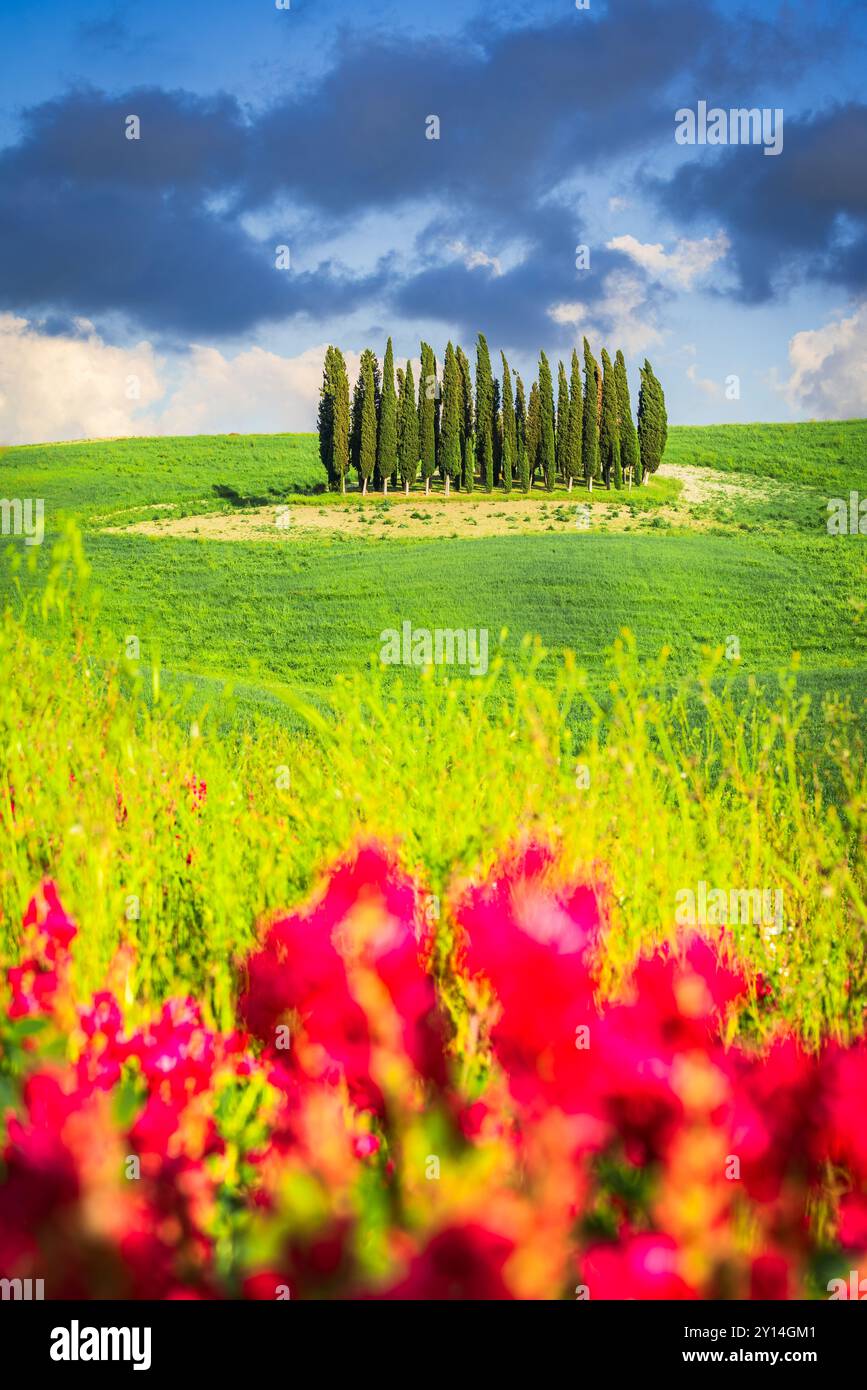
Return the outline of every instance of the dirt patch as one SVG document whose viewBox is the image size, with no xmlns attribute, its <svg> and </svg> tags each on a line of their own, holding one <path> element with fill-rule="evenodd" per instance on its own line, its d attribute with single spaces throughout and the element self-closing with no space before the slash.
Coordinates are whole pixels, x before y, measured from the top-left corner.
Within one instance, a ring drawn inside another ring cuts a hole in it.
<svg viewBox="0 0 867 1390">
<path fill-rule="evenodd" d="M 661 464 L 658 470 L 658 476 L 676 479 L 682 483 L 681 501 L 690 505 L 701 504 L 722 500 L 735 501 L 739 498 L 750 498 L 754 500 L 763 500 L 773 495 L 775 486 L 772 482 L 750 478 L 743 474 L 728 475 L 712 469 L 688 465 Z"/>
<path fill-rule="evenodd" d="M 396 497 L 385 502 L 378 494 L 343 505 L 332 501 L 289 504 L 197 515 L 154 517 L 107 529 L 149 535 L 228 541 L 290 542 L 293 537 L 342 537 L 357 539 L 484 538 L 509 535 L 559 533 L 584 535 L 602 532 L 642 532 L 654 526 L 703 530 L 713 523 L 710 517 L 695 516 L 694 507 L 705 503 L 769 495 L 764 485 L 742 475 L 732 478 L 701 467 L 662 465 L 659 476 L 678 480 L 683 487 L 678 499 L 635 510 L 627 504 L 630 494 L 576 490 L 572 497 L 504 496 L 472 495 Z"/>
<path fill-rule="evenodd" d="M 372 499 L 349 506 L 328 504 L 244 509 L 236 513 L 150 519 L 121 528 L 105 528 L 140 534 L 222 540 L 266 540 L 281 542 L 294 536 L 337 535 L 353 538 L 475 538 L 517 534 L 544 534 L 549 531 L 586 533 L 602 529 L 621 529 L 636 518 L 628 509 L 609 502 L 539 502 L 522 499 L 511 502 L 497 502 L 479 498 L 415 500 L 387 505 Z"/>
</svg>

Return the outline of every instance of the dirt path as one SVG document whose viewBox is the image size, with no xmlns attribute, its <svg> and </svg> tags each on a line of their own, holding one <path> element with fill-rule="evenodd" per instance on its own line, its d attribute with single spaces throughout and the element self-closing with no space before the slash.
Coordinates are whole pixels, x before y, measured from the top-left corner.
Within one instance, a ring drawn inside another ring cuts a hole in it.
<svg viewBox="0 0 867 1390">
<path fill-rule="evenodd" d="M 745 474 L 728 474 L 712 469 L 689 465 L 660 464 L 657 476 L 678 479 L 683 485 L 681 501 L 690 505 L 699 504 L 720 500 L 735 501 L 739 498 L 763 499 L 773 495 L 776 486 L 772 480 L 753 478 Z"/>
</svg>

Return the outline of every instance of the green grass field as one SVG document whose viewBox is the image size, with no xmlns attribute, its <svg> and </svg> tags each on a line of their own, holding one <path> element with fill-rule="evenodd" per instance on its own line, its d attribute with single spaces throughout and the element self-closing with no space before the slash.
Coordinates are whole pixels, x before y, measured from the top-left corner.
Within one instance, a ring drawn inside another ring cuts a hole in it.
<svg viewBox="0 0 867 1390">
<path fill-rule="evenodd" d="M 784 885 L 787 930 L 772 949 L 749 921 L 734 931 L 739 950 L 775 981 L 771 1005 L 753 1000 L 738 1024 L 748 1034 L 769 1035 L 783 1019 L 814 1042 L 826 1031 L 845 1037 L 860 1030 L 867 993 L 863 896 L 864 744 L 850 705 L 825 705 L 820 724 L 824 758 L 836 772 L 837 794 L 828 798 L 814 779 L 802 695 L 791 678 L 768 699 L 750 690 L 718 655 L 678 678 L 661 662 L 640 660 L 633 642 L 618 642 L 605 658 L 606 701 L 597 701 L 574 660 L 549 661 L 548 679 L 540 679 L 539 652 L 529 643 L 508 667 L 495 662 L 486 678 L 443 679 L 441 671 L 387 683 L 380 669 L 336 679 L 323 712 L 299 707 L 300 727 L 292 730 L 265 718 L 248 729 L 221 729 L 216 719 L 178 702 L 93 628 L 75 542 L 62 549 L 37 603 L 0 627 L 0 956 L 15 954 L 22 912 L 38 879 L 50 873 L 74 916 L 88 925 L 77 952 L 78 985 L 95 989 L 122 941 L 134 944 L 138 1000 L 191 992 L 224 1024 L 233 1016 L 236 954 L 251 944 L 260 914 L 304 898 L 323 866 L 360 838 L 379 838 L 447 904 L 451 894 L 527 837 L 555 847 L 564 873 L 596 883 L 607 904 L 606 988 L 614 988 L 641 948 L 672 935 L 678 891 L 702 878 L 714 883 Z"/>
<path fill-rule="evenodd" d="M 603 653 L 624 626 L 635 634 L 640 655 L 651 657 L 670 644 L 676 670 L 688 667 L 701 647 L 739 642 L 742 673 L 772 681 L 798 652 L 806 689 L 861 693 L 864 655 L 858 596 L 863 586 L 864 545 L 860 537 L 828 537 L 824 525 L 826 496 L 867 484 L 867 423 L 671 429 L 665 476 L 628 492 L 512 493 L 508 513 L 534 519 L 527 533 L 450 538 L 449 504 L 439 495 L 416 524 L 424 533 L 401 536 L 403 518 L 421 517 L 422 492 L 368 498 L 324 496 L 315 435 L 126 440 L 10 448 L 0 455 L 3 494 L 44 497 L 48 539 L 68 517 L 83 528 L 85 552 L 102 598 L 102 628 L 120 645 L 137 635 L 145 668 L 158 660 L 170 686 L 187 684 L 231 721 L 265 706 L 288 718 L 285 699 L 295 691 L 314 699 L 329 692 L 337 675 L 365 669 L 380 651 L 379 633 L 409 619 L 415 627 L 487 628 L 493 648 L 506 628 L 505 655 L 514 654 L 523 635 L 536 634 L 553 656 L 571 649 L 597 689 L 604 689 Z M 339 507 L 369 522 L 369 534 L 290 532 L 271 540 L 211 538 L 210 534 L 145 536 L 133 528 L 145 521 L 241 516 L 288 498 L 298 505 Z M 19 540 L 10 546 L 22 586 L 39 583 L 51 545 L 25 551 Z M 480 512 L 505 500 L 476 490 L 470 501 Z M 574 505 L 590 506 L 586 530 L 574 527 Z M 684 504 L 684 489 L 698 467 L 699 495 Z M 718 472 L 723 491 L 706 490 L 708 469 Z"/>
<path fill-rule="evenodd" d="M 777 479 L 785 483 L 804 484 L 817 489 L 824 496 L 843 495 L 860 480 L 863 485 L 867 442 L 867 420 L 691 427 L 672 427 L 669 432 L 665 462 L 676 465 L 692 465 Z"/>
<path fill-rule="evenodd" d="M 63 515 L 74 517 L 83 525 L 95 524 L 109 515 L 116 520 L 170 504 L 193 511 L 227 509 L 259 498 L 263 502 L 279 499 L 289 492 L 307 493 L 322 487 L 324 478 L 315 435 L 241 436 L 230 435 L 72 442 L 67 444 L 19 446 L 0 451 L 0 477 L 14 480 L 15 495 L 45 498 L 48 522 L 55 527 Z"/>
<path fill-rule="evenodd" d="M 506 628 L 505 650 L 514 653 L 524 633 L 538 634 L 554 654 L 569 647 L 588 670 L 599 672 L 602 654 L 625 625 L 637 635 L 640 654 L 649 657 L 671 644 L 680 667 L 703 645 L 716 646 L 736 635 L 744 670 L 771 676 L 799 650 L 804 670 L 847 681 L 856 670 L 858 656 L 850 597 L 858 577 L 855 557 L 846 546 L 801 537 L 791 540 L 715 535 L 591 535 L 503 537 L 484 540 L 297 542 L 287 546 L 97 535 L 87 537 L 86 552 L 102 595 L 102 620 L 121 648 L 128 635 L 137 635 L 145 662 L 157 656 L 168 669 L 264 686 L 299 686 L 309 696 L 329 689 L 336 674 L 362 669 L 379 653 L 381 632 L 409 618 L 416 628 L 488 628 L 493 645 Z"/>
<path fill-rule="evenodd" d="M 382 834 L 440 892 L 528 832 L 556 842 L 576 865 L 604 864 L 616 905 L 611 970 L 670 928 L 677 889 L 702 877 L 724 883 L 786 883 L 796 933 L 772 968 L 798 975 L 778 990 L 774 1006 L 808 1035 L 853 1028 L 866 993 L 858 841 L 863 820 L 864 538 L 827 535 L 826 497 L 867 485 L 862 424 L 794 427 L 788 480 L 774 466 L 782 426 L 672 431 L 672 464 L 639 491 L 457 497 L 324 495 L 313 436 L 129 441 L 7 449 L 0 457 L 3 496 L 44 496 L 48 532 L 41 548 L 10 539 L 1 578 L 8 611 L 1 674 L 13 695 L 0 722 L 0 763 L 9 791 L 0 813 L 6 849 L 0 876 L 0 929 L 11 937 L 36 877 L 55 872 L 71 904 L 90 911 L 93 981 L 124 934 L 123 902 L 130 891 L 148 905 L 139 934 L 143 987 L 152 994 L 195 986 L 221 1016 L 231 1014 L 231 954 L 251 934 L 258 913 L 307 893 L 319 867 L 358 834 Z M 482 680 L 379 665 L 380 634 L 409 620 L 415 628 L 489 629 L 491 674 Z M 74 555 L 88 572 L 80 611 L 63 578 Z M 198 779 L 208 783 L 208 818 L 180 811 Z M 631 632 L 628 664 L 610 653 L 624 627 Z M 762 941 L 747 933 L 740 945 L 767 968 Z M 293 525 L 275 527 L 276 504 L 292 499 Z M 592 770 L 590 793 L 576 785 L 576 758 Z M 139 639 L 139 659 L 127 661 L 129 637 Z M 116 788 L 122 788 L 125 817 L 115 819 Z M 719 654 L 737 642 L 736 664 Z"/>
<path fill-rule="evenodd" d="M 44 497 L 49 519 L 67 513 L 85 525 L 109 516 L 119 519 L 140 509 L 174 507 L 194 513 L 267 503 L 325 491 L 315 434 L 297 435 L 246 435 L 140 438 L 0 448 L 0 472 L 7 494 L 13 480 L 17 495 Z M 815 488 L 822 497 L 843 494 L 867 477 L 867 420 L 800 423 L 670 427 L 664 464 L 708 468 Z"/>
</svg>

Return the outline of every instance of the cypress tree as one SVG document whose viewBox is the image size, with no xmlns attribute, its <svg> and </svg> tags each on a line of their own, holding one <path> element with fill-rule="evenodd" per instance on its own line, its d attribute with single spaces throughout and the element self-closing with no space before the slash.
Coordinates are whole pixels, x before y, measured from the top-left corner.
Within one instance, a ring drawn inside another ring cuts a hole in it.
<svg viewBox="0 0 867 1390">
<path fill-rule="evenodd" d="M 440 460 L 441 406 L 442 386 L 437 375 L 437 363 L 434 357 L 434 421 L 434 453 L 435 459 Z"/>
<path fill-rule="evenodd" d="M 550 492 L 554 488 L 556 462 L 555 453 L 553 385 L 550 368 L 546 355 L 543 350 L 540 354 L 539 367 L 540 432 L 540 448 L 539 459 L 543 474 L 546 489 Z"/>
<path fill-rule="evenodd" d="M 377 358 L 368 346 L 361 355 L 361 403 L 360 426 L 358 430 L 358 472 L 361 476 L 361 491 L 367 492 L 367 485 L 377 464 L 377 387 L 378 367 Z"/>
<path fill-rule="evenodd" d="M 460 350 L 457 347 L 454 351 L 454 365 L 453 369 L 458 408 L 458 440 L 459 470 L 454 480 L 456 488 L 460 489 L 464 469 L 465 447 L 464 437 L 465 431 L 464 381 L 458 354 Z"/>
<path fill-rule="evenodd" d="M 599 443 L 597 413 L 597 368 L 586 337 L 583 340 L 584 366 L 584 393 L 582 427 L 582 453 L 584 477 L 588 487 L 592 491 L 592 482 L 599 477 Z"/>
<path fill-rule="evenodd" d="M 448 496 L 452 479 L 459 480 L 461 468 L 460 438 L 462 395 L 460 374 L 452 343 L 448 342 L 446 350 L 443 373 L 442 424 L 440 442 L 440 466 L 444 481 L 446 494 Z"/>
<path fill-rule="evenodd" d="M 419 420 L 419 447 L 421 462 L 421 475 L 425 485 L 425 493 L 429 495 L 430 483 L 436 468 L 436 396 L 438 389 L 435 357 L 432 349 L 427 343 L 421 342 L 421 377 L 419 387 L 418 416 Z"/>
<path fill-rule="evenodd" d="M 404 384 L 405 378 L 405 372 L 403 367 L 397 365 L 395 369 L 396 387 L 396 460 L 395 469 L 391 479 L 392 485 L 397 485 L 400 478 L 399 465 L 399 439 L 401 424 L 401 416 L 402 404 L 405 388 Z"/>
<path fill-rule="evenodd" d="M 414 380 L 411 365 L 408 360 L 401 382 L 401 396 L 398 423 L 398 463 L 400 475 L 407 495 L 417 476 L 419 460 L 418 422 Z"/>
<path fill-rule="evenodd" d="M 517 473 L 519 485 L 524 492 L 528 492 L 530 487 L 530 475 L 528 461 L 527 438 L 527 412 L 523 380 L 518 376 L 516 382 L 515 425 L 516 435 L 516 453 Z"/>
<path fill-rule="evenodd" d="M 462 409 L 461 436 L 461 451 L 462 467 L 461 476 L 464 488 L 468 491 L 472 491 L 474 466 L 473 411 L 473 393 L 470 363 L 462 348 L 458 347 L 456 351 L 456 359 L 461 381 Z"/>
<path fill-rule="evenodd" d="M 601 428 L 602 410 L 603 372 L 598 360 L 594 359 L 594 364 L 596 376 L 597 394 L 597 429 Z"/>
<path fill-rule="evenodd" d="M 387 494 L 388 480 L 394 474 L 397 462 L 397 400 L 395 392 L 392 339 L 388 337 L 383 369 L 383 375 L 378 424 L 377 453 L 377 477 L 383 487 L 383 491 Z"/>
<path fill-rule="evenodd" d="M 630 486 L 633 480 L 640 483 L 640 463 L 637 431 L 632 416 L 627 373 L 623 351 L 618 349 L 615 360 L 615 378 L 617 389 L 621 461 L 624 475 L 629 477 Z"/>
<path fill-rule="evenodd" d="M 373 411 L 374 430 L 373 441 L 373 468 L 376 461 L 376 424 L 378 417 L 380 401 L 380 373 L 378 361 L 372 349 L 363 349 L 360 360 L 359 373 L 354 389 L 351 409 L 350 432 L 350 459 L 352 467 L 359 473 L 360 480 L 364 481 L 362 473 L 361 460 L 363 429 L 363 420 L 366 397 L 369 395 Z M 371 388 L 368 393 L 366 372 L 370 369 Z"/>
<path fill-rule="evenodd" d="M 333 385 L 333 346 L 328 346 L 324 360 L 323 381 L 320 393 L 317 422 L 320 459 L 328 477 L 329 486 L 333 488 L 335 484 L 334 451 L 334 427 L 335 401 Z"/>
<path fill-rule="evenodd" d="M 345 360 L 341 351 L 337 347 L 329 346 L 326 352 L 318 416 L 319 445 L 320 457 L 328 475 L 330 486 L 345 493 L 345 476 L 349 466 L 349 383 Z"/>
<path fill-rule="evenodd" d="M 530 392 L 527 414 L 526 440 L 527 444 L 527 465 L 529 480 L 529 488 L 532 488 L 539 463 L 541 447 L 541 422 L 540 395 L 538 383 L 533 381 Z"/>
<path fill-rule="evenodd" d="M 493 382 L 490 356 L 485 336 L 479 332 L 477 345 L 476 364 L 476 426 L 475 445 L 480 474 L 488 491 L 492 491 L 493 477 Z"/>
<path fill-rule="evenodd" d="M 492 426 L 493 462 L 492 485 L 496 485 L 499 481 L 502 461 L 502 428 L 500 390 L 500 382 L 495 376 L 492 380 Z"/>
<path fill-rule="evenodd" d="M 638 405 L 638 426 L 637 430 L 643 483 L 648 481 L 650 474 L 656 471 L 662 458 L 667 440 L 667 415 L 662 387 L 654 374 L 650 362 L 646 358 L 641 373 L 641 382 Z"/>
<path fill-rule="evenodd" d="M 358 395 L 358 469 L 362 484 L 362 493 L 366 494 L 369 480 L 373 474 L 376 463 L 377 441 L 377 365 L 374 353 L 369 349 L 365 349 L 361 356 Z"/>
<path fill-rule="evenodd" d="M 353 389 L 351 409 L 350 434 L 350 460 L 352 468 L 359 472 L 359 459 L 361 432 L 361 419 L 364 383 L 364 374 L 362 365 L 360 363 L 358 376 Z"/>
<path fill-rule="evenodd" d="M 516 458 L 516 418 L 513 397 L 510 368 L 504 353 L 501 353 L 503 370 L 502 405 L 502 478 L 505 491 L 511 492 L 514 467 Z"/>
<path fill-rule="evenodd" d="M 483 472 L 486 491 L 491 493 L 493 486 L 493 472 L 494 468 L 493 443 L 492 431 L 489 428 L 484 435 Z"/>
<path fill-rule="evenodd" d="M 345 493 L 346 477 L 349 467 L 349 448 L 350 402 L 349 379 L 345 360 L 341 351 L 335 347 L 333 360 L 335 372 L 335 402 L 333 436 L 333 466 L 335 477 L 338 479 L 341 493 Z"/>
<path fill-rule="evenodd" d="M 568 459 L 568 447 L 571 416 L 571 409 L 569 397 L 569 387 L 563 362 L 558 362 L 558 387 L 555 449 L 557 474 L 565 482 L 569 476 Z"/>
<path fill-rule="evenodd" d="M 622 488 L 622 476 L 618 419 L 618 398 L 613 366 L 607 351 L 603 349 L 602 354 L 603 376 L 602 415 L 600 427 L 599 449 L 601 465 L 606 487 L 610 489 L 612 482 L 617 489 Z"/>
<path fill-rule="evenodd" d="M 573 349 L 571 363 L 569 422 L 566 451 L 566 473 L 569 491 L 571 491 L 573 482 L 581 476 L 582 466 L 582 393 L 580 366 L 577 351 Z"/>
</svg>

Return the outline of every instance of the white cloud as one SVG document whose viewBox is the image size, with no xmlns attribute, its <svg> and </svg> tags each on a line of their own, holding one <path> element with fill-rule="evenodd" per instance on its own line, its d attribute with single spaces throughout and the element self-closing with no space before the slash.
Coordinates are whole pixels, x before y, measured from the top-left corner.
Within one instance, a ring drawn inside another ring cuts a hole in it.
<svg viewBox="0 0 867 1390">
<path fill-rule="evenodd" d="M 503 272 L 502 262 L 498 257 L 492 256 L 480 249 L 471 248 L 461 241 L 455 241 L 448 244 L 448 250 L 455 256 L 463 260 L 465 265 L 469 269 L 474 269 L 480 267 L 488 267 L 492 269 L 495 276 L 500 276 Z"/>
<path fill-rule="evenodd" d="M 562 302 L 551 306 L 547 312 L 555 323 L 572 325 L 590 339 L 612 339 L 629 355 L 643 351 L 662 340 L 662 335 L 650 320 L 642 317 L 640 312 L 646 305 L 645 288 L 637 277 L 624 271 L 610 272 L 603 282 L 604 295 L 591 306 L 580 301 Z"/>
<path fill-rule="evenodd" d="M 157 418 L 154 433 L 286 432 L 314 429 L 326 345 L 313 347 L 293 358 L 285 358 L 255 346 L 229 358 L 215 348 L 193 345 L 184 361 L 179 383 Z M 351 380 L 357 372 L 358 357 L 345 353 Z"/>
<path fill-rule="evenodd" d="M 0 443 L 21 443 L 148 434 L 293 431 L 314 429 L 325 344 L 288 359 L 254 346 L 230 357 L 211 347 L 192 345 L 171 370 L 146 341 L 126 349 L 105 344 L 87 321 L 78 321 L 75 334 L 48 336 L 24 319 L 0 314 Z M 346 354 L 351 379 L 358 371 L 358 356 Z M 137 381 L 138 399 L 129 396 Z"/>
<path fill-rule="evenodd" d="M 102 342 L 86 319 L 76 322 L 79 335 L 52 336 L 41 333 L 24 319 L 5 314 L 0 315 L 0 442 L 11 443 L 52 441 L 84 437 L 109 437 L 137 432 L 133 423 L 138 413 L 160 397 L 163 390 L 158 381 L 158 361 L 150 344 L 144 341 L 129 349 L 112 347 Z M 137 401 L 127 394 L 138 389 Z"/>
<path fill-rule="evenodd" d="M 673 284 L 680 288 L 690 289 L 695 281 L 704 274 L 727 253 L 730 243 L 725 233 L 721 231 L 714 236 L 693 240 L 681 238 L 676 241 L 674 250 L 666 252 L 662 243 L 644 244 L 631 235 L 615 237 L 607 243 L 607 249 L 617 250 L 622 252 L 639 265 L 654 279 Z"/>
<path fill-rule="evenodd" d="M 711 398 L 717 398 L 722 395 L 722 388 L 720 384 L 710 379 L 699 377 L 696 364 L 692 363 L 686 368 L 686 376 L 702 393 Z"/>
<path fill-rule="evenodd" d="M 833 320 L 821 328 L 802 331 L 794 335 L 789 344 L 789 359 L 792 370 L 782 389 L 793 407 L 816 418 L 846 418 L 867 416 L 867 300 L 850 317 Z"/>
</svg>

